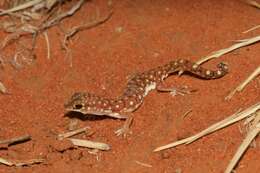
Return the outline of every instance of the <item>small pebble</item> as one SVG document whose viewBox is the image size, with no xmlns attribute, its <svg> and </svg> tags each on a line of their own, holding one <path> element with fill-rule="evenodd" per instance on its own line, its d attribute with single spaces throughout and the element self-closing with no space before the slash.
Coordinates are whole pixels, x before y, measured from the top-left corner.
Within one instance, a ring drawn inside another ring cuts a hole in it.
<svg viewBox="0 0 260 173">
<path fill-rule="evenodd" d="M 123 32 L 123 27 L 116 27 L 115 30 L 115 32 L 119 33 Z"/>
</svg>

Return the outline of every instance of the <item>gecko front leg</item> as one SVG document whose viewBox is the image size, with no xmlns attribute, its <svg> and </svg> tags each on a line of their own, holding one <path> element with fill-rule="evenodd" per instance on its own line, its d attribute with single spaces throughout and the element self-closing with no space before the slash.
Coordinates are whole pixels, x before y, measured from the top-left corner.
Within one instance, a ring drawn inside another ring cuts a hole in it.
<svg viewBox="0 0 260 173">
<path fill-rule="evenodd" d="M 159 92 L 169 92 L 171 96 L 181 95 L 183 96 L 187 94 L 191 94 L 193 92 L 198 91 L 195 89 L 190 89 L 186 86 L 180 87 L 181 88 L 175 87 L 167 87 L 163 85 L 165 84 L 161 84 L 157 86 L 156 89 Z"/>
</svg>

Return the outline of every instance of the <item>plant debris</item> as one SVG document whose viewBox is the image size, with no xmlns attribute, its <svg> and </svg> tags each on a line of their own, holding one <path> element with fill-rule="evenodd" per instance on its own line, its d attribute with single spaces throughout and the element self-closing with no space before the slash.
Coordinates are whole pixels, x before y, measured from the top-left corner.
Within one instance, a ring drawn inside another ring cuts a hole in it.
<svg viewBox="0 0 260 173">
<path fill-rule="evenodd" d="M 260 4 L 257 2 L 253 0 L 248 0 L 245 2 L 252 6 L 256 8 L 260 9 Z"/>
<path fill-rule="evenodd" d="M 90 130 L 90 127 L 85 127 L 71 131 L 61 134 L 58 135 L 58 140 L 64 140 L 62 139 L 67 138 L 81 133 L 85 133 L 89 128 Z"/>
<path fill-rule="evenodd" d="M 192 136 L 175 142 L 159 147 L 154 150 L 154 152 L 156 152 L 167 149 L 175 147 L 182 144 L 189 144 L 197 140 L 202 137 L 214 132 L 228 126 L 232 124 L 248 117 L 252 116 L 253 113 L 260 109 L 260 102 L 253 105 L 241 112 L 237 113 L 234 114 L 223 120 L 212 125 L 206 129 Z"/>
<path fill-rule="evenodd" d="M 25 136 L 21 136 L 9 139 L 1 140 L 0 141 L 0 145 L 7 145 L 7 146 L 17 143 L 25 142 L 29 140 L 31 140 L 31 136 L 29 135 L 23 135 Z"/>
<path fill-rule="evenodd" d="M 0 29 L 4 31 L 8 34 L 3 40 L 0 44 L 0 50 L 3 55 L 1 58 L 2 63 L 7 56 L 4 55 L 4 50 L 8 45 L 12 43 L 16 43 L 17 48 L 13 52 L 13 60 L 9 60 L 10 64 L 17 69 L 22 68 L 24 64 L 30 64 L 26 62 L 30 62 L 36 59 L 35 51 L 37 37 L 42 33 L 44 37 L 46 42 L 47 52 L 47 59 L 51 59 L 51 40 L 50 40 L 47 32 L 50 28 L 61 24 L 63 20 L 74 15 L 88 0 L 79 0 L 75 1 L 65 0 L 5 0 L 0 3 L 1 6 L 8 7 L 7 9 L 0 9 L 0 15 L 1 19 L 0 25 Z M 109 2 L 109 14 L 99 18 L 99 16 L 92 21 L 85 21 L 83 25 L 75 26 L 70 29 L 65 33 L 63 41 L 61 46 L 67 52 L 65 57 L 69 57 L 70 62 L 70 66 L 72 66 L 72 61 L 71 52 L 67 45 L 68 45 L 68 40 L 74 36 L 78 32 L 95 27 L 107 21 L 112 16 L 113 12 L 111 9 L 112 4 Z M 31 36 L 31 43 L 25 45 L 31 45 L 29 49 L 28 46 L 22 45 L 20 41 L 22 38 Z M 7 92 L 5 87 L 0 81 L 0 90 L 3 94 Z M 68 5 L 72 6 L 68 11 L 64 10 L 63 6 Z"/>
<path fill-rule="evenodd" d="M 36 38 L 41 34 L 43 34 L 46 42 L 47 48 L 47 57 L 49 60 L 51 56 L 50 53 L 50 41 L 47 32 L 50 28 L 55 26 L 60 25 L 63 20 L 74 15 L 84 4 L 88 0 L 79 0 L 75 1 L 63 0 L 34 0 L 19 2 L 19 3 L 14 0 L 12 1 L 9 0 L 2 4 L 13 4 L 4 6 L 11 6 L 9 9 L 0 9 L 0 16 L 5 16 L 5 18 L 1 18 L 0 28 L 9 34 L 3 41 L 0 49 L 1 51 L 10 44 L 27 36 L 32 36 L 32 41 L 31 45 L 32 49 L 29 51 L 34 52 Z M 62 47 L 66 49 L 68 55 L 69 53 L 67 46 L 67 41 L 77 33 L 80 31 L 88 29 L 99 25 L 107 21 L 112 15 L 111 4 L 109 6 L 109 13 L 105 17 L 97 18 L 93 21 L 89 22 L 88 21 L 84 22 L 85 24 L 73 27 L 66 32 L 63 41 Z M 72 7 L 68 10 L 64 10 L 63 6 L 68 5 Z M 17 52 L 14 53 L 16 56 Z"/>
<path fill-rule="evenodd" d="M 260 65 L 252 74 L 239 85 L 233 90 L 228 94 L 229 95 L 225 97 L 225 100 L 227 100 L 231 99 L 236 92 L 241 92 L 247 84 L 260 74 Z"/>
<path fill-rule="evenodd" d="M 110 146 L 107 144 L 99 142 L 89 141 L 91 140 L 86 140 L 78 139 L 68 138 L 68 140 L 70 140 L 73 144 L 77 146 L 91 148 L 101 150 L 110 150 Z"/>
<path fill-rule="evenodd" d="M 8 160 L 0 157 L 0 163 L 8 166 L 17 166 L 15 167 L 27 166 L 35 164 L 37 164 L 41 163 L 45 161 L 44 159 L 33 159 L 21 161 Z"/>
<path fill-rule="evenodd" d="M 205 57 L 204 57 L 197 61 L 197 64 L 201 64 L 211 59 L 217 58 L 225 54 L 233 51 L 239 48 L 247 46 L 255 43 L 260 41 L 260 36 L 255 36 L 257 37 L 254 37 L 246 39 L 241 40 L 237 40 L 238 43 L 235 44 L 227 48 L 226 48 L 216 51 Z"/>
<path fill-rule="evenodd" d="M 0 82 L 0 92 L 4 94 L 7 93 L 7 89 L 6 88 L 2 82 Z"/>
</svg>

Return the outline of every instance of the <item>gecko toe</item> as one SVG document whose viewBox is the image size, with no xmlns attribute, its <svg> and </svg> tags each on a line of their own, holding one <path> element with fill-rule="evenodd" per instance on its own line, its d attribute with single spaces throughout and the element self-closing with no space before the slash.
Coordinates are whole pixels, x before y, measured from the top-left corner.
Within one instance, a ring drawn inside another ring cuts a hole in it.
<svg viewBox="0 0 260 173">
<path fill-rule="evenodd" d="M 124 138 L 128 136 L 126 135 L 132 134 L 132 132 L 129 128 L 121 127 L 123 128 L 119 128 L 119 129 L 115 131 L 116 136 L 123 136 Z"/>
</svg>

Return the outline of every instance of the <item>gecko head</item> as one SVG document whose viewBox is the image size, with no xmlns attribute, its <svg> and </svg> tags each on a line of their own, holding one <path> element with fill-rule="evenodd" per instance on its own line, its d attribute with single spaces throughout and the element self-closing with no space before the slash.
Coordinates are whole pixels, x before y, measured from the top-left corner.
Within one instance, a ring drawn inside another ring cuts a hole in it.
<svg viewBox="0 0 260 173">
<path fill-rule="evenodd" d="M 93 94 L 82 92 L 76 92 L 78 93 L 74 93 L 69 100 L 64 106 L 66 111 L 69 112 L 77 112 L 81 113 L 85 115 L 93 115 L 102 116 L 104 115 L 109 116 L 114 118 L 125 119 L 127 118 L 127 116 L 119 114 L 118 112 L 113 112 L 112 108 L 108 99 L 103 99 Z M 114 105 L 114 107 L 117 107 L 117 105 Z"/>
<path fill-rule="evenodd" d="M 84 93 L 80 93 L 80 92 L 78 93 L 74 93 L 69 100 L 64 106 L 67 112 L 68 111 L 72 111 L 76 112 L 85 113 L 86 111 L 85 109 L 85 105 L 87 101 L 87 95 L 89 94 Z"/>
</svg>

